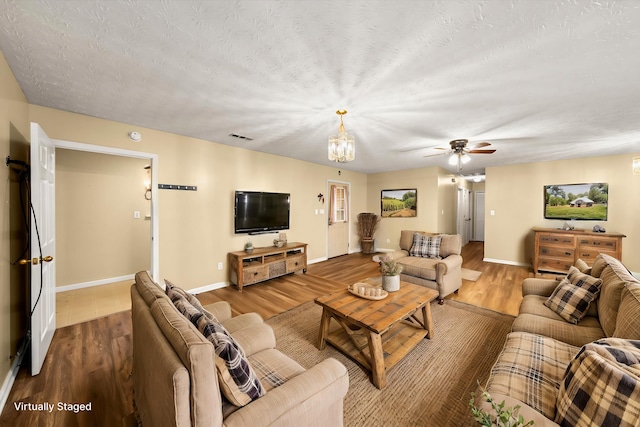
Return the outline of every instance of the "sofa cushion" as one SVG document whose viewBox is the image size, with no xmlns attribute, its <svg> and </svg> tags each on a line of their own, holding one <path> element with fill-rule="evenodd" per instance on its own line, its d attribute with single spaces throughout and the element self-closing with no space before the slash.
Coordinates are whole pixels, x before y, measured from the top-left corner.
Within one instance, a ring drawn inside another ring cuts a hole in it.
<svg viewBox="0 0 640 427">
<path fill-rule="evenodd" d="M 563 278 L 551 295 L 544 304 L 557 313 L 565 320 L 571 323 L 576 324 L 585 316 L 590 305 L 600 290 L 602 280 L 580 272 L 576 267 L 572 266 L 566 278 Z"/>
<path fill-rule="evenodd" d="M 166 299 L 168 302 L 168 298 L 162 289 L 154 282 L 146 271 L 141 271 L 135 274 L 135 284 L 136 288 L 140 295 L 149 307 L 155 299 Z"/>
<path fill-rule="evenodd" d="M 558 394 L 555 422 L 561 425 L 586 425 L 636 427 L 640 424 L 640 341 L 609 338 L 585 345 L 569 364 Z"/>
<path fill-rule="evenodd" d="M 602 285 L 598 303 L 598 310 L 601 324 L 606 336 L 609 337 L 615 332 L 617 317 L 621 299 L 622 290 L 627 283 L 638 283 L 638 281 L 634 278 L 620 261 L 606 254 L 599 254 L 596 260 L 599 259 L 606 263 L 599 277 L 602 281 Z"/>
<path fill-rule="evenodd" d="M 172 296 L 174 291 L 177 293 L 188 301 L 192 305 L 202 313 L 206 316 L 211 319 L 215 319 L 215 316 L 203 307 L 199 300 L 193 295 L 187 292 L 183 289 L 177 286 L 168 280 L 164 279 L 166 287 L 165 292 L 169 298 L 173 300 Z"/>
<path fill-rule="evenodd" d="M 410 257 L 411 256 L 402 258 L 395 260 L 403 266 L 403 275 L 407 275 L 432 281 L 436 281 L 436 265 L 442 261 L 434 258 Z"/>
<path fill-rule="evenodd" d="M 574 266 L 582 273 L 589 274 L 591 275 L 592 268 L 583 260 L 579 258 L 579 260 L 578 258 L 574 264 Z"/>
<path fill-rule="evenodd" d="M 409 252 L 410 256 L 418 257 L 435 258 L 440 259 L 440 250 L 441 238 L 438 236 L 428 236 L 419 233 L 415 233 L 414 236 L 413 244 Z"/>
<path fill-rule="evenodd" d="M 623 289 L 621 295 L 621 300 L 616 322 L 616 327 L 612 337 L 639 340 L 640 340 L 640 283 L 628 283 Z"/>
<path fill-rule="evenodd" d="M 554 319 L 537 314 L 521 313 L 514 321 L 512 325 L 512 331 L 517 332 L 526 332 L 541 335 L 561 341 L 571 345 L 579 347 L 585 344 L 605 337 L 597 318 L 586 316 L 576 325 L 567 322 L 563 319 Z M 550 311 L 540 302 L 540 307 Z"/>
<path fill-rule="evenodd" d="M 172 300 L 177 309 L 195 325 L 200 333 L 213 344 L 216 353 L 215 366 L 221 390 L 227 399 L 236 406 L 243 406 L 264 395 L 265 391 L 245 356 L 244 351 L 219 322 L 209 318 L 188 302 L 186 298 L 173 296 Z"/>
<path fill-rule="evenodd" d="M 508 334 L 502 351 L 492 369 L 486 389 L 491 395 L 498 394 L 512 397 L 530 406 L 550 419 L 555 418 L 555 413 L 557 394 L 567 366 L 579 349 L 563 342 L 539 335 L 520 332 L 513 332 Z"/>
<path fill-rule="evenodd" d="M 445 234 L 429 233 L 421 231 L 407 230 L 402 230 L 399 245 L 401 249 L 409 252 L 413 244 L 414 234 L 417 233 L 429 236 L 441 236 L 440 253 L 441 257 L 445 258 L 453 254 L 460 255 L 462 246 L 461 236 L 457 234 Z"/>
</svg>

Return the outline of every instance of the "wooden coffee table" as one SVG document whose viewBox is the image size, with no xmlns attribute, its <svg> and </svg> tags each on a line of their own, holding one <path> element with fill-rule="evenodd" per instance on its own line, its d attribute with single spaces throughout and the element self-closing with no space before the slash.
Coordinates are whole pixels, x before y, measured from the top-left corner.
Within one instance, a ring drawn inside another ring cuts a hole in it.
<svg viewBox="0 0 640 427">
<path fill-rule="evenodd" d="M 429 303 L 438 296 L 438 292 L 428 288 L 401 281 L 400 290 L 389 294 L 385 299 L 375 301 L 359 297 L 346 290 L 316 298 L 315 302 L 323 307 L 317 346 L 320 350 L 324 349 L 327 342 L 352 359 L 371 373 L 372 383 L 381 390 L 387 385 L 386 372 L 402 359 L 425 337 L 433 338 L 433 323 Z M 364 282 L 379 285 L 379 279 L 368 279 Z M 422 311 L 422 320 L 415 315 L 418 310 Z M 339 326 L 331 325 L 332 317 Z"/>
</svg>

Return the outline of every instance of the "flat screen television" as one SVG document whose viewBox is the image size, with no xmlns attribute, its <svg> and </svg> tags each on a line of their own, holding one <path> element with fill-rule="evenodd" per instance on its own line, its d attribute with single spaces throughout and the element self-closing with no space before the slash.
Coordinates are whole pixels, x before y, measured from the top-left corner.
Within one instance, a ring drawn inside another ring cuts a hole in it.
<svg viewBox="0 0 640 427">
<path fill-rule="evenodd" d="M 608 184 L 604 183 L 583 183 L 581 184 L 545 185 L 544 190 L 545 203 L 544 216 L 547 219 L 574 220 L 607 220 L 608 202 Z"/>
<path fill-rule="evenodd" d="M 272 232 L 289 229 L 290 209 L 290 193 L 284 193 L 262 192 L 248 191 L 235 191 L 234 216 L 234 226 L 236 234 L 243 233 L 256 234 Z"/>
</svg>

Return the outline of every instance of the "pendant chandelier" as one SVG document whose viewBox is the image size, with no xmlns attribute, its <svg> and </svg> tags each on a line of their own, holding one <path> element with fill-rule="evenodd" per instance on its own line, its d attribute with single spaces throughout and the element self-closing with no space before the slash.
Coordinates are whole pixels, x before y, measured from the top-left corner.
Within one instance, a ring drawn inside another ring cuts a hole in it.
<svg viewBox="0 0 640 427">
<path fill-rule="evenodd" d="M 346 133 L 343 122 L 343 115 L 347 114 L 347 110 L 339 110 L 335 112 L 340 116 L 340 124 L 337 136 L 335 135 L 329 137 L 328 144 L 328 158 L 330 161 L 343 162 L 353 161 L 355 157 L 355 138 L 351 135 Z"/>
</svg>

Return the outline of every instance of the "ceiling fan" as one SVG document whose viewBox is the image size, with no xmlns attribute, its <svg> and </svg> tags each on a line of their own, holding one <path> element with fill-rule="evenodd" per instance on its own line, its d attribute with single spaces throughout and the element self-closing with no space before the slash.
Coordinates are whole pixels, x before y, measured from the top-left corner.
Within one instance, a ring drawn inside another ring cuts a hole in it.
<svg viewBox="0 0 640 427">
<path fill-rule="evenodd" d="M 462 166 L 470 161 L 469 154 L 491 154 L 495 152 L 495 149 L 481 149 L 479 148 L 490 146 L 491 144 L 487 142 L 480 142 L 467 147 L 468 141 L 467 139 L 458 139 L 450 141 L 450 148 L 436 147 L 433 149 L 440 150 L 446 150 L 446 153 L 441 153 L 424 156 L 425 157 L 439 156 L 445 154 L 451 154 L 449 161 L 449 165 L 456 166 L 458 171 L 462 171 Z"/>
</svg>

